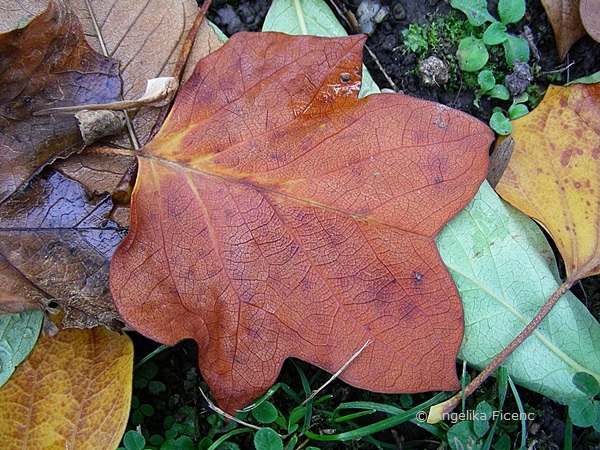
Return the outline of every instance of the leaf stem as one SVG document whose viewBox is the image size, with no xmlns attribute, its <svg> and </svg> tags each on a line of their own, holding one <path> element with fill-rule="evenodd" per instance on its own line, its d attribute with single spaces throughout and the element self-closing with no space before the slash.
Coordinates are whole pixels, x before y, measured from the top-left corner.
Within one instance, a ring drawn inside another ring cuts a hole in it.
<svg viewBox="0 0 600 450">
<path fill-rule="evenodd" d="M 181 84 L 184 71 L 190 54 L 195 41 L 198 30 L 205 17 L 207 11 L 211 4 L 212 0 L 205 0 L 203 3 L 201 8 L 199 9 L 182 45 L 178 60 L 172 75 Z M 165 120 L 171 108 L 171 104 L 169 103 L 161 108 L 158 116 L 150 133 L 149 140 L 151 140 L 158 132 Z"/>
<path fill-rule="evenodd" d="M 499 366 L 513 353 L 515 349 L 527 339 L 539 325 L 558 301 L 578 280 L 576 279 L 567 279 L 552 295 L 538 313 L 520 333 L 516 338 L 505 347 L 483 371 L 465 387 L 464 391 L 458 393 L 448 400 L 442 403 L 432 406 L 428 415 L 427 423 L 436 423 L 442 420 L 444 416 L 451 412 L 461 401 L 464 395 L 465 398 L 472 394 L 490 375 L 494 373 Z"/>
<path fill-rule="evenodd" d="M 305 20 L 301 5 L 301 0 L 294 0 L 294 3 L 300 27 L 301 33 L 303 35 L 308 35 L 308 31 Z"/>
<path fill-rule="evenodd" d="M 373 342 L 369 339 L 363 345 L 360 349 L 349 358 L 337 372 L 330 377 L 330 379 L 317 389 L 313 391 L 307 399 L 302 402 L 300 406 L 303 406 L 313 399 L 317 394 L 321 391 L 329 384 L 337 378 L 362 352 L 362 351 Z"/>
</svg>

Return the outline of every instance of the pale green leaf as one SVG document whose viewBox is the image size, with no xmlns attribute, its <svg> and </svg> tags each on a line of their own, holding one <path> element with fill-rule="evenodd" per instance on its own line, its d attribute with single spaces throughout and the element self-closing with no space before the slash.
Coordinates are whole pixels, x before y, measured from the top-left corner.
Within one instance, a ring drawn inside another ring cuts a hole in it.
<svg viewBox="0 0 600 450">
<path fill-rule="evenodd" d="M 324 0 L 274 0 L 265 18 L 262 31 L 276 31 L 294 35 L 300 35 L 305 34 L 326 37 L 337 37 L 348 35 Z M 363 97 L 372 93 L 378 93 L 379 89 L 363 64 L 363 72 L 362 87 L 359 96 Z"/>
<path fill-rule="evenodd" d="M 11 376 L 16 368 L 28 355 L 37 341 L 42 322 L 44 317 L 42 311 L 37 310 L 26 311 L 16 314 L 8 314 L 0 315 L 0 386 L 2 386 Z"/>
<path fill-rule="evenodd" d="M 600 83 L 600 71 L 599 71 L 590 75 L 579 78 L 568 83 L 565 85 L 567 86 L 580 83 L 583 84 L 589 84 Z"/>
<path fill-rule="evenodd" d="M 552 251 L 538 226 L 529 218 L 502 202 L 485 181 L 474 200 L 443 229 L 437 240 L 441 255 L 452 275 L 462 298 L 465 311 L 465 336 L 459 356 L 476 368 L 482 369 L 525 327 L 559 285 L 556 264 Z M 562 403 L 566 403 L 583 394 L 576 389 L 571 380 L 575 372 L 588 372 L 600 380 L 600 326 L 580 301 L 569 291 L 558 303 L 530 338 L 526 340 L 504 364 L 515 381 L 524 386 Z"/>
</svg>

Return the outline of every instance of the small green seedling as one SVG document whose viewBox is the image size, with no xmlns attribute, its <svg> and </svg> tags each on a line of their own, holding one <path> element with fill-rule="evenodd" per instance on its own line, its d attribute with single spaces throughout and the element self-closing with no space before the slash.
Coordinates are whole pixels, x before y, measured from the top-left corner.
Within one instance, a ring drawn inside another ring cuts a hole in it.
<svg viewBox="0 0 600 450">
<path fill-rule="evenodd" d="M 154 380 L 154 379 L 158 373 L 158 366 L 153 362 L 147 362 L 137 369 L 134 378 L 134 388 L 139 389 L 147 388 L 151 393 L 156 395 L 162 392 L 166 391 L 166 386 L 163 382 Z"/>
<path fill-rule="evenodd" d="M 524 103 L 529 99 L 528 94 L 524 93 L 512 99 L 513 103 L 509 108 L 506 115 L 499 107 L 495 107 L 489 123 L 490 127 L 498 134 L 503 135 L 509 135 L 512 131 L 512 126 L 511 121 L 523 116 L 529 112 L 528 108 Z"/>
<path fill-rule="evenodd" d="M 597 379 L 589 373 L 583 372 L 578 372 L 573 376 L 572 381 L 576 388 L 586 396 L 578 398 L 569 404 L 568 414 L 571 421 L 574 425 L 585 428 L 592 427 L 598 432 L 600 432 L 600 400 L 596 399 L 600 392 L 600 386 Z"/>
<path fill-rule="evenodd" d="M 138 397 L 134 395 L 132 397 L 131 410 L 132 412 L 131 417 L 131 421 L 134 426 L 140 425 L 144 422 L 145 418 L 153 416 L 155 411 L 153 406 L 145 403 L 141 403 Z"/>
<path fill-rule="evenodd" d="M 497 84 L 495 77 L 491 70 L 482 70 L 478 75 L 477 81 L 480 87 L 480 90 L 474 101 L 475 106 L 479 107 L 479 100 L 483 95 L 502 100 L 508 100 L 510 97 L 510 91 L 502 84 Z"/>
<path fill-rule="evenodd" d="M 125 433 L 122 440 L 124 447 L 119 447 L 118 450 L 143 450 L 146 444 L 146 440 L 143 435 L 133 430 L 131 430 Z"/>
<path fill-rule="evenodd" d="M 498 8 L 499 21 L 488 12 L 486 0 L 451 0 L 451 6 L 463 12 L 467 17 L 469 23 L 475 27 L 487 25 L 482 37 L 469 36 L 460 41 L 457 52 L 459 67 L 464 71 L 477 71 L 482 69 L 488 61 L 489 57 L 488 46 L 503 45 L 506 63 L 512 67 L 516 61 L 527 62 L 529 58 L 529 46 L 526 40 L 507 32 L 507 25 L 518 22 L 523 18 L 525 11 L 525 0 L 499 0 Z"/>
</svg>

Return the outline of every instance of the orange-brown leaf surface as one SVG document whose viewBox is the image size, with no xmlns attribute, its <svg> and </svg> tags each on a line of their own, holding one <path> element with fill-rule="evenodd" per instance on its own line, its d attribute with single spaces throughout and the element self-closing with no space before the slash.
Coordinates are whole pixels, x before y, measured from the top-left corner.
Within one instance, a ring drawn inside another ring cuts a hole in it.
<svg viewBox="0 0 600 450">
<path fill-rule="evenodd" d="M 5 450 L 18 449 L 108 449 L 117 447 L 124 432 L 131 406 L 131 392 L 133 357 L 133 346 L 128 336 L 116 334 L 100 327 L 89 330 L 64 329 L 53 336 L 41 336 L 32 352 L 7 383 L 0 390 L 0 448 Z"/>
<path fill-rule="evenodd" d="M 273 383 L 285 358 L 295 356 L 334 373 L 368 340 L 373 341 L 340 376 L 351 385 L 382 392 L 409 392 L 458 388 L 454 361 L 462 339 L 463 321 L 461 301 L 432 239 L 449 219 L 469 202 L 485 175 L 492 132 L 481 122 L 444 106 L 395 94 L 380 94 L 358 100 L 363 36 L 340 38 L 294 37 L 278 33 L 237 33 L 223 47 L 202 60 L 176 100 L 174 109 L 156 137 L 140 152 L 138 177 L 132 200 L 130 233 L 114 253 L 109 284 L 118 309 L 126 322 L 145 335 L 170 345 L 189 337 L 198 342 L 201 371 L 220 407 L 232 413 L 258 396 Z"/>
<path fill-rule="evenodd" d="M 542 101 L 534 111 L 514 121 L 512 136 L 515 142 L 512 157 L 496 189 L 504 199 L 539 222 L 553 238 L 564 261 L 569 279 L 577 279 L 600 273 L 600 84 L 577 84 L 566 87 L 551 86 Z"/>
<path fill-rule="evenodd" d="M 587 33 L 583 25 L 579 10 L 580 6 L 580 0 L 541 0 L 553 29 L 559 58 L 562 61 L 574 43 Z"/>
</svg>

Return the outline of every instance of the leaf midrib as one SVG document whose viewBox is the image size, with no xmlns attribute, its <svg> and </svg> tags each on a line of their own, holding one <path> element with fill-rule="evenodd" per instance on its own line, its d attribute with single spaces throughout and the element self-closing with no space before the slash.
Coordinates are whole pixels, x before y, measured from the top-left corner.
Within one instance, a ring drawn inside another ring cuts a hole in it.
<svg viewBox="0 0 600 450">
<path fill-rule="evenodd" d="M 285 197 L 294 201 L 306 204 L 313 207 L 320 208 L 331 211 L 356 221 L 363 221 L 372 223 L 383 226 L 392 228 L 408 235 L 434 240 L 439 232 L 433 235 L 421 234 L 414 231 L 410 231 L 366 215 L 357 214 L 353 214 L 343 210 L 308 199 L 296 197 L 287 193 L 279 191 L 279 190 L 239 179 L 204 170 L 194 167 L 189 167 L 179 163 L 156 157 L 156 156 L 147 153 L 138 155 L 138 157 L 148 159 L 151 163 L 157 163 L 169 166 L 178 171 L 190 172 L 211 178 L 215 178 L 224 182 L 240 185 L 260 192 L 264 192 L 279 196 Z M 461 210 L 459 210 L 446 220 L 445 224 Z"/>
<path fill-rule="evenodd" d="M 496 301 L 515 317 L 524 325 L 527 325 L 530 321 L 523 316 L 520 312 L 511 305 L 503 298 L 498 295 L 494 292 L 490 290 L 473 277 L 469 276 L 460 270 L 444 261 L 449 271 L 459 275 L 470 282 L 480 290 Z M 564 352 L 548 338 L 539 331 L 539 328 L 533 331 L 532 335 L 539 339 L 541 343 L 545 346 L 558 357 L 577 372 L 588 372 L 600 380 L 600 375 L 578 363 Z"/>
</svg>

